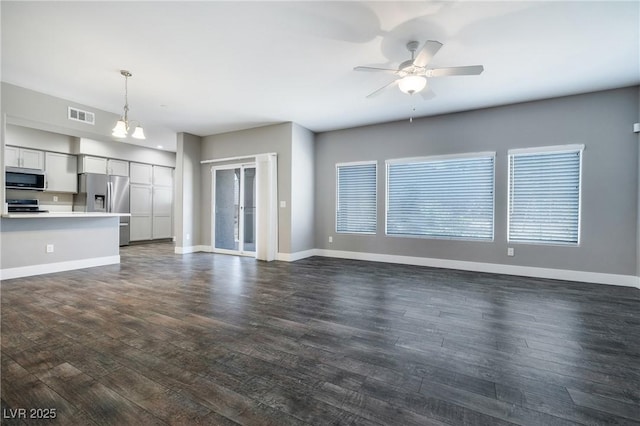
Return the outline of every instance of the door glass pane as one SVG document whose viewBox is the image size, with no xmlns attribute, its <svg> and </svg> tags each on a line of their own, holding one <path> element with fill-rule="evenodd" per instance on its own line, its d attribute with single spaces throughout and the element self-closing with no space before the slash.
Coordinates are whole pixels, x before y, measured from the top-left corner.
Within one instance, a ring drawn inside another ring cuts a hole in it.
<svg viewBox="0 0 640 426">
<path fill-rule="evenodd" d="M 231 250 L 239 250 L 239 228 L 240 186 L 239 182 L 240 174 L 240 168 L 236 169 L 216 170 L 215 179 L 215 248 Z"/>
<path fill-rule="evenodd" d="M 256 188 L 255 181 L 256 169 L 253 167 L 249 168 L 244 168 L 244 178 L 243 182 L 244 196 L 244 226 L 243 251 L 248 252 L 255 252 L 255 238 L 256 216 Z"/>
</svg>

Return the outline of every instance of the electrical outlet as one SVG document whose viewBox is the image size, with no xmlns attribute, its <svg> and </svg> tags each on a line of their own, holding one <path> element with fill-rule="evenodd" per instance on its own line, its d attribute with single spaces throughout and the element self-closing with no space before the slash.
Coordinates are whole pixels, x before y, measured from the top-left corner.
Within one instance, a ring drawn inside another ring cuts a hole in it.
<svg viewBox="0 0 640 426">
<path fill-rule="evenodd" d="M 333 237 L 331 236 L 328 237 L 328 242 L 331 243 L 333 242 Z"/>
<path fill-rule="evenodd" d="M 190 240 L 190 235 L 188 232 L 186 235 L 186 240 Z"/>
<path fill-rule="evenodd" d="M 54 251 L 54 245 L 52 244 L 47 244 L 46 247 L 46 253 L 53 253 Z"/>
<path fill-rule="evenodd" d="M 286 208 L 286 201 L 280 201 L 280 208 Z"/>
<path fill-rule="evenodd" d="M 54 195 L 53 198 L 53 202 L 58 202 L 58 196 Z"/>
<path fill-rule="evenodd" d="M 514 248 L 512 247 L 508 247 L 507 251 L 507 255 L 510 256 L 514 256 Z"/>
</svg>

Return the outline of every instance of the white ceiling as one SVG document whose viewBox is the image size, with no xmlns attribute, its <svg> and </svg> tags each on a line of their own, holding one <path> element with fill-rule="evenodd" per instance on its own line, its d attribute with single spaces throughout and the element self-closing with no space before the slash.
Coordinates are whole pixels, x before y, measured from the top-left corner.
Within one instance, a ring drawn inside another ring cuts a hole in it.
<svg viewBox="0 0 640 426">
<path fill-rule="evenodd" d="M 129 81 L 130 118 L 142 121 L 149 139 L 144 144 L 175 150 L 175 132 L 208 135 L 290 120 L 316 132 L 409 118 L 640 84 L 640 5 L 639 1 L 501 2 L 212 2 L 22 2 L 2 1 L 2 81 L 120 114 L 123 106 L 124 82 L 119 69 L 129 69 L 134 75 Z M 394 78 L 385 74 L 353 72 L 356 65 L 379 65 L 394 67 L 410 57 L 404 45 L 410 40 L 426 41 L 431 38 L 444 44 L 429 66 L 435 67 L 483 64 L 486 70 L 479 76 L 433 78 L 428 83 L 437 96 L 430 100 L 403 94 L 396 88 L 368 100 L 365 96 Z"/>
</svg>

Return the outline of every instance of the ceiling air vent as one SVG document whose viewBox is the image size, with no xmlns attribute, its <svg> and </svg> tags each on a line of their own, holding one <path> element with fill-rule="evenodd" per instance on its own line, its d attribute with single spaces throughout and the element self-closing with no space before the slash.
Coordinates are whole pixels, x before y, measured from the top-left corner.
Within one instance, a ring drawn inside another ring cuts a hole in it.
<svg viewBox="0 0 640 426">
<path fill-rule="evenodd" d="M 91 112 L 81 110 L 76 108 L 68 107 L 68 120 L 78 121 L 89 124 L 94 125 L 95 123 L 95 114 Z"/>
</svg>

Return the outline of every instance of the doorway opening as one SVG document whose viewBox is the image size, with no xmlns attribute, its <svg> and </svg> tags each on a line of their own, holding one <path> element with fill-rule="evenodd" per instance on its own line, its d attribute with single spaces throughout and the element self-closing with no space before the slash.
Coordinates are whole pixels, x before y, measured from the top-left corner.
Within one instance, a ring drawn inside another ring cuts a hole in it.
<svg viewBox="0 0 640 426">
<path fill-rule="evenodd" d="M 256 257 L 256 163 L 247 163 L 214 167 L 212 184 L 214 205 L 213 206 L 213 252 Z"/>
</svg>

